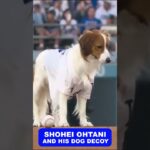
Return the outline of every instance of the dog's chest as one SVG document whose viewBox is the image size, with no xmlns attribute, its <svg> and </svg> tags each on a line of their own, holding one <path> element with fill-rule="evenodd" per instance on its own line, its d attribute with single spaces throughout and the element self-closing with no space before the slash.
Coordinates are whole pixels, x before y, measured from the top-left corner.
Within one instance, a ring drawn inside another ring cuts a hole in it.
<svg viewBox="0 0 150 150">
<path fill-rule="evenodd" d="M 49 85 L 51 92 L 50 92 L 52 97 L 55 97 L 57 92 L 60 92 L 71 97 L 77 94 L 78 94 L 86 99 L 90 99 L 91 92 L 92 88 L 91 82 L 86 75 L 76 74 L 73 67 L 70 59 L 70 55 L 69 51 L 61 52 L 60 52 L 57 50 L 48 50 L 44 52 L 45 58 L 44 57 L 45 62 L 44 65 L 47 73 L 49 84 Z"/>
<path fill-rule="evenodd" d="M 70 95 L 73 96 L 76 94 L 77 94 L 83 90 L 84 89 L 84 85 L 83 81 L 79 81 L 75 80 L 75 81 L 71 86 L 70 91 Z"/>
<path fill-rule="evenodd" d="M 55 83 L 55 85 L 56 89 L 60 89 L 71 96 L 72 96 L 77 93 L 81 91 L 82 88 L 83 90 L 84 85 L 82 80 L 81 79 L 74 76 L 72 72 L 72 67 L 70 66 L 70 62 L 68 61 L 68 57 L 66 52 L 64 55 L 64 51 L 54 50 L 48 51 L 46 51 L 45 58 L 45 66 L 48 74 L 48 78 L 50 82 L 52 79 Z"/>
<path fill-rule="evenodd" d="M 44 67 L 45 65 L 47 72 L 48 70 L 48 73 L 54 76 L 55 76 L 59 73 L 60 69 L 62 70 L 66 70 L 67 62 L 67 55 L 63 53 L 66 51 L 61 51 L 58 49 L 56 50 L 46 50 L 45 52 L 44 63 Z"/>
</svg>

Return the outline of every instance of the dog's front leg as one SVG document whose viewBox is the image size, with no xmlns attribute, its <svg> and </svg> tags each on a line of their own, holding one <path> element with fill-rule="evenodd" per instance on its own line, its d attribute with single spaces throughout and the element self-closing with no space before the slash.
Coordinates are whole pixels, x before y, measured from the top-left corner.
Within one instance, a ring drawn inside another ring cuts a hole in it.
<svg viewBox="0 0 150 150">
<path fill-rule="evenodd" d="M 75 114 L 78 114 L 80 122 L 80 126 L 93 126 L 93 124 L 89 121 L 87 120 L 86 111 L 86 106 L 87 100 L 83 98 L 80 98 L 78 95 L 77 98 L 77 102 L 75 110 Z"/>
<path fill-rule="evenodd" d="M 58 126 L 62 127 L 66 127 L 70 125 L 69 124 L 67 120 L 67 106 L 68 96 L 60 92 L 59 94 L 58 109 L 58 118 L 59 118 L 58 122 Z"/>
</svg>

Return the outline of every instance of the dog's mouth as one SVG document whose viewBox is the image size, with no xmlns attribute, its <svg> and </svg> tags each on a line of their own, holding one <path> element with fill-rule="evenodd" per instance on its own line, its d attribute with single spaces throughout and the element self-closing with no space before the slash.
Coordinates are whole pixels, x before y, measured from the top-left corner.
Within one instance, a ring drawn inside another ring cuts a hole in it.
<svg viewBox="0 0 150 150">
<path fill-rule="evenodd" d="M 97 61 L 99 59 L 98 56 L 96 56 L 92 54 L 92 55 Z"/>
</svg>

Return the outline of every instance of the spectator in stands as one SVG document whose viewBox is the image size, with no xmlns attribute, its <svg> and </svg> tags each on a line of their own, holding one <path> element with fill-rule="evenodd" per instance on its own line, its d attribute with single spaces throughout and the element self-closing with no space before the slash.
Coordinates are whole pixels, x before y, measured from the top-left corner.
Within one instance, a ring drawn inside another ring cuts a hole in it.
<svg viewBox="0 0 150 150">
<path fill-rule="evenodd" d="M 45 29 L 45 35 L 50 36 L 53 38 L 54 36 L 54 48 L 58 48 L 59 46 L 59 38 L 58 38 L 60 35 L 60 30 L 58 24 L 59 23 L 56 19 L 55 21 L 55 13 L 54 9 L 49 9 L 49 11 L 47 13 L 47 23 L 51 26 L 46 26 Z"/>
<path fill-rule="evenodd" d="M 97 9 L 98 2 L 101 0 L 92 0 L 92 4 L 95 9 Z"/>
<path fill-rule="evenodd" d="M 80 1 L 78 0 L 68 0 L 68 5 L 70 10 L 75 10 L 75 11 L 71 11 L 71 12 L 74 17 L 76 12 L 76 8 L 78 4 L 81 0 Z"/>
<path fill-rule="evenodd" d="M 86 29 L 89 29 L 87 30 L 92 29 L 100 29 L 101 27 L 101 21 L 95 18 L 95 11 L 94 7 L 89 7 L 87 10 L 86 16 L 82 21 L 82 22 L 84 25 L 85 26 L 81 28 L 81 32 L 82 32 Z"/>
<path fill-rule="evenodd" d="M 85 13 L 86 10 L 84 1 L 83 0 L 79 2 L 76 9 L 75 17 L 79 24 L 80 23 L 81 23 L 83 19 L 83 17 L 84 19 L 86 14 Z"/>
<path fill-rule="evenodd" d="M 117 3 L 113 3 L 117 1 L 113 1 L 113 2 L 108 0 L 104 0 L 103 5 L 101 2 L 101 5 L 99 7 L 96 11 L 95 17 L 100 20 L 101 20 L 103 25 L 107 25 L 107 24 L 111 23 L 110 21 L 110 17 L 114 19 L 116 18 L 117 14 L 117 10 L 116 6 L 117 8 Z M 111 21 L 113 22 L 115 21 Z"/>
<path fill-rule="evenodd" d="M 73 35 L 74 41 L 74 43 L 77 39 L 78 34 L 78 30 L 77 21 L 74 19 L 73 18 L 71 13 L 69 9 L 68 9 L 66 10 L 65 10 L 63 14 L 63 18 L 60 22 L 61 28 L 61 33 L 67 35 Z"/>
<path fill-rule="evenodd" d="M 52 6 L 52 2 L 48 0 L 40 0 L 41 2 L 41 7 L 42 11 L 46 13 L 48 10 L 50 6 L 51 4 Z M 38 0 L 36 0 L 36 1 L 37 1 Z"/>
<path fill-rule="evenodd" d="M 63 15 L 62 10 L 61 6 L 62 8 L 61 4 L 62 6 L 62 1 L 60 0 L 55 0 L 54 3 L 54 8 L 53 6 L 55 13 L 55 20 L 59 21 L 62 17 L 62 13 Z"/>
<path fill-rule="evenodd" d="M 63 0 L 61 6 L 61 10 L 64 11 L 69 8 L 69 5 L 68 0 Z"/>
<path fill-rule="evenodd" d="M 93 0 L 79 0 L 77 4 L 77 5 L 81 3 L 83 5 L 84 2 L 84 10 L 86 10 L 90 7 L 93 7 Z M 77 7 L 76 6 L 76 8 L 77 8 Z"/>
<path fill-rule="evenodd" d="M 35 1 L 33 7 L 33 23 L 37 25 L 42 25 L 44 22 L 44 14 L 41 10 L 41 8 L 40 1 Z"/>
<path fill-rule="evenodd" d="M 117 20 L 116 21 L 116 17 L 115 16 L 110 14 L 108 17 L 107 21 L 106 19 L 106 24 L 109 25 L 115 25 Z"/>
<path fill-rule="evenodd" d="M 37 26 L 36 26 L 34 32 L 35 30 L 35 34 L 37 34 L 41 36 L 44 34 L 44 30 L 43 27 L 40 26 L 44 24 L 44 20 L 45 20 L 44 14 L 41 10 L 41 8 L 40 1 L 34 1 L 33 6 L 33 24 L 35 25 L 39 25 Z M 44 42 L 41 38 L 39 41 L 39 47 L 41 50 L 44 46 Z"/>
<path fill-rule="evenodd" d="M 86 9 L 90 7 L 93 7 L 93 0 L 84 0 Z"/>
</svg>

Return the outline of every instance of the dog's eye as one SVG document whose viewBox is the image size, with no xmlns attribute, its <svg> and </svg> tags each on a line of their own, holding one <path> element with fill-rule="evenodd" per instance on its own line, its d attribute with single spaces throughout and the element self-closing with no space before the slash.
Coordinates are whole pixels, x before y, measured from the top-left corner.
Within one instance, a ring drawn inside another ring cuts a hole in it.
<svg viewBox="0 0 150 150">
<path fill-rule="evenodd" d="M 102 48 L 104 47 L 102 46 L 97 46 L 97 48 L 101 49 Z"/>
</svg>

